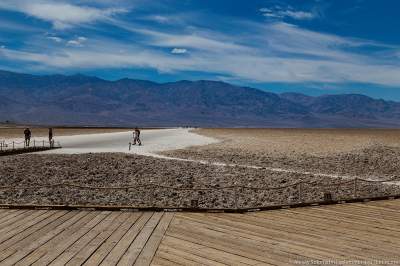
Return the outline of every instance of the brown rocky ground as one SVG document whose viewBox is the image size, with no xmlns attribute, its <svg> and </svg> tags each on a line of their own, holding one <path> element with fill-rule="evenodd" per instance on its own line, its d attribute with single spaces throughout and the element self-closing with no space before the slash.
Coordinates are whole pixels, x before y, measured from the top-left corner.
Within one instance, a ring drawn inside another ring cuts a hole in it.
<svg viewBox="0 0 400 266">
<path fill-rule="evenodd" d="M 229 167 L 199 164 L 197 163 L 158 159 L 150 157 L 119 154 L 50 155 L 35 155 L 31 154 L 0 158 L 0 203 L 25 204 L 77 204 L 100 205 L 126 205 L 138 207 L 156 206 L 163 207 L 190 207 L 192 199 L 198 200 L 201 208 L 227 208 L 242 207 L 256 207 L 292 203 L 299 201 L 299 185 L 295 184 L 301 180 L 309 183 L 302 186 L 302 201 L 313 201 L 322 200 L 322 192 L 332 192 L 335 198 L 340 198 L 344 199 L 353 197 L 353 182 L 345 179 L 313 176 L 293 173 L 282 173 L 270 171 L 266 169 L 252 169 L 240 167 Z M 383 185 L 378 183 L 358 182 L 358 196 L 374 196 L 398 194 L 400 189 L 397 185 Z M 237 199 L 236 203 L 235 190 L 229 187 L 237 185 L 242 187 L 236 191 Z M 83 187 L 69 187 L 61 183 L 75 184 Z M 150 184 L 154 184 L 160 186 L 154 188 L 150 186 L 142 187 Z M 270 189 L 276 187 L 283 187 L 280 189 Z"/>
<path fill-rule="evenodd" d="M 197 129 L 196 133 L 220 139 L 220 143 L 205 146 L 195 147 L 188 149 L 165 152 L 164 155 L 188 159 L 212 161 L 245 165 L 252 165 L 266 167 L 272 167 L 319 173 L 357 176 L 367 178 L 371 177 L 384 179 L 391 178 L 400 178 L 400 130 L 370 129 Z"/>
</svg>

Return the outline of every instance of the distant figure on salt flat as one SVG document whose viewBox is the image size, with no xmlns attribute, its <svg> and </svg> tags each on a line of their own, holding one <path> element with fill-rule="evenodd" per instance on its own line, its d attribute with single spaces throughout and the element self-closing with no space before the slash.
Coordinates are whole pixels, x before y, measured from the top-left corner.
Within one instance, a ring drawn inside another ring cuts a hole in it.
<svg viewBox="0 0 400 266">
<path fill-rule="evenodd" d="M 141 144 L 140 135 L 140 129 L 139 131 L 138 127 L 135 127 L 133 134 L 133 145 L 136 145 L 137 142 L 139 146 L 143 145 Z"/>
<path fill-rule="evenodd" d="M 28 147 L 29 147 L 30 143 L 31 136 L 31 132 L 29 128 L 27 128 L 24 130 L 25 142 L 25 146 Z"/>
<path fill-rule="evenodd" d="M 49 128 L 48 136 L 49 140 L 49 144 L 51 148 L 53 145 L 52 146 L 53 142 L 53 129 L 51 128 Z"/>
</svg>

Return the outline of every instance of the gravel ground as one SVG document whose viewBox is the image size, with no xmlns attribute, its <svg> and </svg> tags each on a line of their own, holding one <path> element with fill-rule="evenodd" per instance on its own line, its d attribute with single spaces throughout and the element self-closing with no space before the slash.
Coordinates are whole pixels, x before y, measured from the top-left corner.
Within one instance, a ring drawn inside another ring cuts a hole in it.
<svg viewBox="0 0 400 266">
<path fill-rule="evenodd" d="M 221 139 L 220 143 L 176 151 L 164 152 L 163 155 L 188 159 L 212 161 L 234 164 L 281 168 L 318 173 L 356 176 L 364 178 L 390 179 L 395 178 L 400 179 L 400 130 L 355 130 L 285 129 L 251 129 L 244 135 L 244 129 L 202 129 L 195 132 L 208 136 Z"/>
<path fill-rule="evenodd" d="M 321 200 L 323 192 L 332 192 L 334 199 L 353 197 L 354 184 L 346 180 L 318 177 L 307 175 L 271 172 L 265 169 L 252 169 L 240 167 L 229 167 L 199 164 L 192 162 L 175 161 L 135 155 L 117 154 L 107 154 L 51 155 L 27 154 L 0 158 L 0 203 L 17 204 L 65 204 L 110 205 L 127 205 L 137 207 L 157 206 L 162 207 L 190 207 L 192 200 L 198 200 L 200 208 L 210 208 L 258 207 L 279 204 L 293 203 L 299 201 L 299 186 L 294 184 L 301 180 L 318 184 L 303 184 L 301 201 L 310 201 Z M 358 185 L 358 196 L 373 196 L 394 194 L 399 193 L 399 187 L 395 185 L 385 185 L 361 181 Z M 256 190 L 247 188 L 229 189 L 221 188 L 236 185 L 255 188 L 288 187 L 281 189 Z M 91 188 L 76 188 L 63 185 L 53 187 L 49 186 L 66 182 L 86 186 Z M 148 184 L 154 184 L 168 187 L 164 188 L 141 187 Z M 109 187 L 109 189 L 96 189 L 96 187 Z M 347 182 L 347 184 L 333 185 L 342 182 Z M 192 190 L 204 188 L 211 190 Z M 110 187 L 119 187 L 123 189 L 114 189 Z"/>
<path fill-rule="evenodd" d="M 282 154 L 278 156 L 260 152 L 243 152 L 239 153 L 234 149 L 217 150 L 212 148 L 206 150 L 194 148 L 162 153 L 164 155 L 194 160 L 203 160 L 213 162 L 219 162 L 231 164 L 246 165 L 287 169 L 307 172 L 359 177 L 385 180 L 386 179 L 398 179 L 400 182 L 400 148 L 381 146 L 373 146 L 357 151 L 325 156 L 320 156 L 305 154 L 300 154 L 286 155 Z"/>
</svg>

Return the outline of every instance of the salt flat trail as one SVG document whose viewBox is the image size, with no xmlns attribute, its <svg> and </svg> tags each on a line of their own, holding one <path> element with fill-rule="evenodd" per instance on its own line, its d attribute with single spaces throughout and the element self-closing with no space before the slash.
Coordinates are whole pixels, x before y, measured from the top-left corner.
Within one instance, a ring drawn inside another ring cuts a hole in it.
<svg viewBox="0 0 400 266">
<path fill-rule="evenodd" d="M 178 149 L 182 149 L 190 146 L 205 145 L 218 142 L 218 140 L 192 133 L 189 128 L 175 128 L 173 129 L 165 129 L 143 130 L 142 129 L 141 138 L 143 146 L 133 146 L 129 152 L 129 144 L 132 140 L 132 130 L 123 132 L 112 133 L 90 134 L 67 136 L 59 136 L 54 139 L 60 143 L 63 148 L 44 152 L 42 153 L 53 154 L 71 154 L 94 153 L 112 152 L 133 153 L 145 155 L 151 155 L 159 152 Z"/>
</svg>

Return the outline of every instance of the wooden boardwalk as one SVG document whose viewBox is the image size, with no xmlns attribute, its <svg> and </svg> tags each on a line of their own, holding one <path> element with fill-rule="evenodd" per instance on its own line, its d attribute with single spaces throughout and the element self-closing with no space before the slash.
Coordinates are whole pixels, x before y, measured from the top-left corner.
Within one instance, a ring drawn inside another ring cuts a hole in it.
<svg viewBox="0 0 400 266">
<path fill-rule="evenodd" d="M 400 265 L 400 200 L 382 201 L 279 210 L 241 214 L 207 213 L 133 212 L 41 210 L 0 210 L 0 265 L 308 265 L 315 265 L 316 260 L 324 260 L 325 265 L 361 265 L 359 261 L 363 261 L 368 265 Z"/>
</svg>

